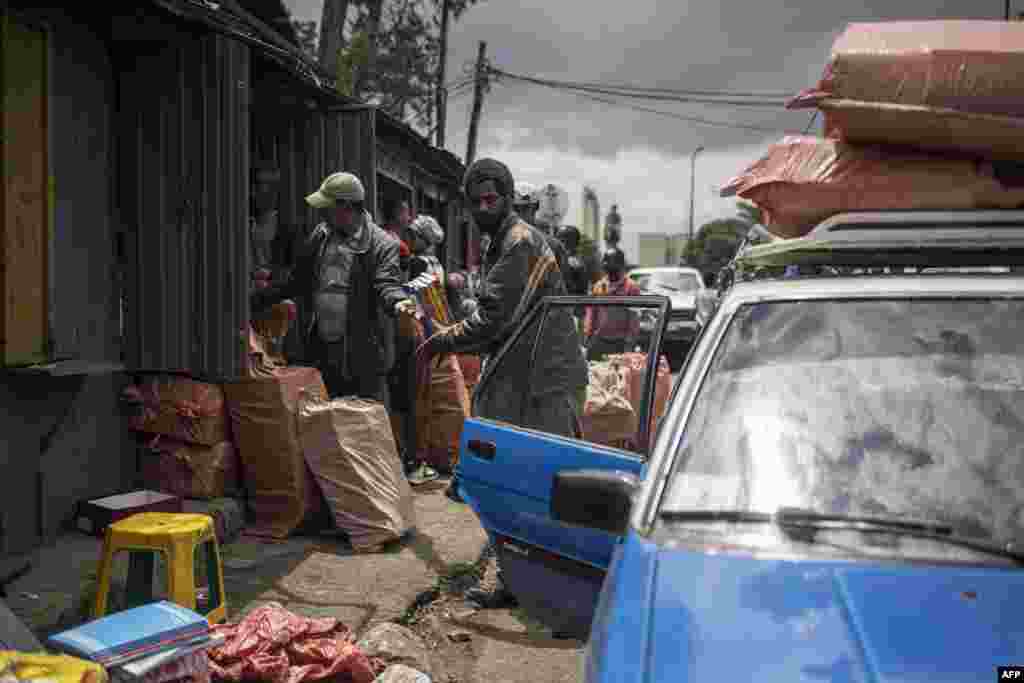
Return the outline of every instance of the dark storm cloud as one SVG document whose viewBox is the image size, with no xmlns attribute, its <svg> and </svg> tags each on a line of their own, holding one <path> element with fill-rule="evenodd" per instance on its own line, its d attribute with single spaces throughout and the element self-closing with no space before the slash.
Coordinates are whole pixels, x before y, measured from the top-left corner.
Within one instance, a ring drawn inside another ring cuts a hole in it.
<svg viewBox="0 0 1024 683">
<path fill-rule="evenodd" d="M 730 90 L 793 93 L 812 84 L 820 74 L 835 36 L 847 22 L 916 18 L 1002 18 L 1003 0 L 949 2 L 945 0 L 724 0 L 635 0 L 607 3 L 590 0 L 483 0 L 452 27 L 449 65 L 450 82 L 461 78 L 475 58 L 478 40 L 486 40 L 493 64 L 508 71 L 557 79 L 647 85 L 670 88 Z M 623 147 L 653 145 L 668 153 L 685 154 L 699 143 L 711 147 L 747 144 L 773 135 L 693 124 L 604 105 L 541 87 L 499 84 L 486 97 L 480 142 L 494 141 L 506 127 L 527 129 L 522 142 L 537 146 L 578 147 L 590 155 L 607 158 Z M 648 102 L 639 104 L 692 116 L 791 130 L 805 127 L 807 114 Z M 448 134 L 453 150 L 463 150 L 471 98 L 466 94 L 451 103 Z M 321 0 L 286 0 L 298 17 L 319 18 Z"/>
</svg>

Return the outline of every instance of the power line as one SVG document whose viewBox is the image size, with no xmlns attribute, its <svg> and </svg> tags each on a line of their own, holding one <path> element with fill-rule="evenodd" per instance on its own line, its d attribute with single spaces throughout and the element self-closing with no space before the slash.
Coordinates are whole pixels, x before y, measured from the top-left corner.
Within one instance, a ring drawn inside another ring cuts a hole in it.
<svg viewBox="0 0 1024 683">
<path fill-rule="evenodd" d="M 700 117 L 689 116 L 673 112 L 650 108 L 611 99 L 569 89 L 569 93 L 583 98 L 615 106 L 689 122 L 704 125 L 762 132 L 779 133 L 789 133 L 793 132 L 780 128 L 771 128 L 757 125 L 736 123 L 712 120 Z"/>
<path fill-rule="evenodd" d="M 583 91 L 591 93 L 661 101 L 743 107 L 783 107 L 791 95 L 697 90 L 679 90 L 643 87 L 586 83 L 569 81 L 561 81 L 511 73 L 491 66 L 490 71 L 497 76 L 554 88 Z"/>
<path fill-rule="evenodd" d="M 451 89 L 448 93 L 449 100 L 457 98 L 466 94 L 470 91 L 468 87 L 472 85 L 472 81 L 467 81 Z M 412 115 L 402 123 L 410 126 L 421 121 L 428 116 L 429 112 L 426 110 L 420 113 Z M 437 125 L 431 130 L 431 134 L 436 131 Z"/>
</svg>

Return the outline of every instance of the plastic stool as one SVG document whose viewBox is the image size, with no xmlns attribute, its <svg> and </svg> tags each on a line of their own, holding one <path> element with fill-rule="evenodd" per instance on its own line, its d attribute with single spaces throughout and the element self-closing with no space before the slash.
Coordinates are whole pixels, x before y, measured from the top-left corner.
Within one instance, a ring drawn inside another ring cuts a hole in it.
<svg viewBox="0 0 1024 683">
<path fill-rule="evenodd" d="M 136 514 L 107 526 L 101 555 L 97 589 L 93 609 L 93 618 L 103 617 L 108 611 L 114 560 L 119 552 L 128 553 L 128 569 L 124 610 L 164 599 L 204 614 L 211 625 L 225 621 L 227 614 L 224 592 L 222 567 L 213 519 L 208 515 L 196 514 L 149 512 Z M 154 586 L 159 578 L 156 574 L 158 558 L 162 559 L 166 572 L 165 585 L 157 587 L 158 594 L 154 594 Z M 197 587 L 197 574 L 206 574 L 207 587 Z"/>
</svg>

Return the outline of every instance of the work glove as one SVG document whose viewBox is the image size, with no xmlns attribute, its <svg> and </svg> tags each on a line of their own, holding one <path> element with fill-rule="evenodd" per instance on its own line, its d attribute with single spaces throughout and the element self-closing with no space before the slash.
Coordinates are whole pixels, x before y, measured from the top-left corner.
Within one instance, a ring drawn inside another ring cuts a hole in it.
<svg viewBox="0 0 1024 683">
<path fill-rule="evenodd" d="M 397 315 L 412 318 L 417 318 L 417 307 L 415 301 L 411 299 L 405 299 L 396 303 L 394 310 Z"/>
</svg>

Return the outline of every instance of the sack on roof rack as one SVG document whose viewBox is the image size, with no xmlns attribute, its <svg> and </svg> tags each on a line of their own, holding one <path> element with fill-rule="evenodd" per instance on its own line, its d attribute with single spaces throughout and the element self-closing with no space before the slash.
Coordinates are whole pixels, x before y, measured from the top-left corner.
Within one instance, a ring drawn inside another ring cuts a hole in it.
<svg viewBox="0 0 1024 683">
<path fill-rule="evenodd" d="M 729 182 L 721 191 L 722 196 L 738 195 L 762 208 L 765 225 L 772 233 L 784 238 L 803 237 L 822 221 L 835 214 L 853 211 L 1007 209 L 1024 206 L 1024 189 L 1006 187 L 997 178 L 992 164 L 963 158 L 952 158 L 880 147 L 859 147 L 832 140 L 808 136 L 789 136 L 771 147 L 767 154 Z"/>
<path fill-rule="evenodd" d="M 1022 160 L 1024 142 L 1024 24 L 1012 21 L 958 21 L 851 23 L 833 45 L 832 56 L 818 85 L 797 95 L 787 106 L 791 108 L 817 107 L 824 113 L 826 136 L 852 143 L 904 145 L 926 150 L 974 154 L 989 159 Z"/>
</svg>

